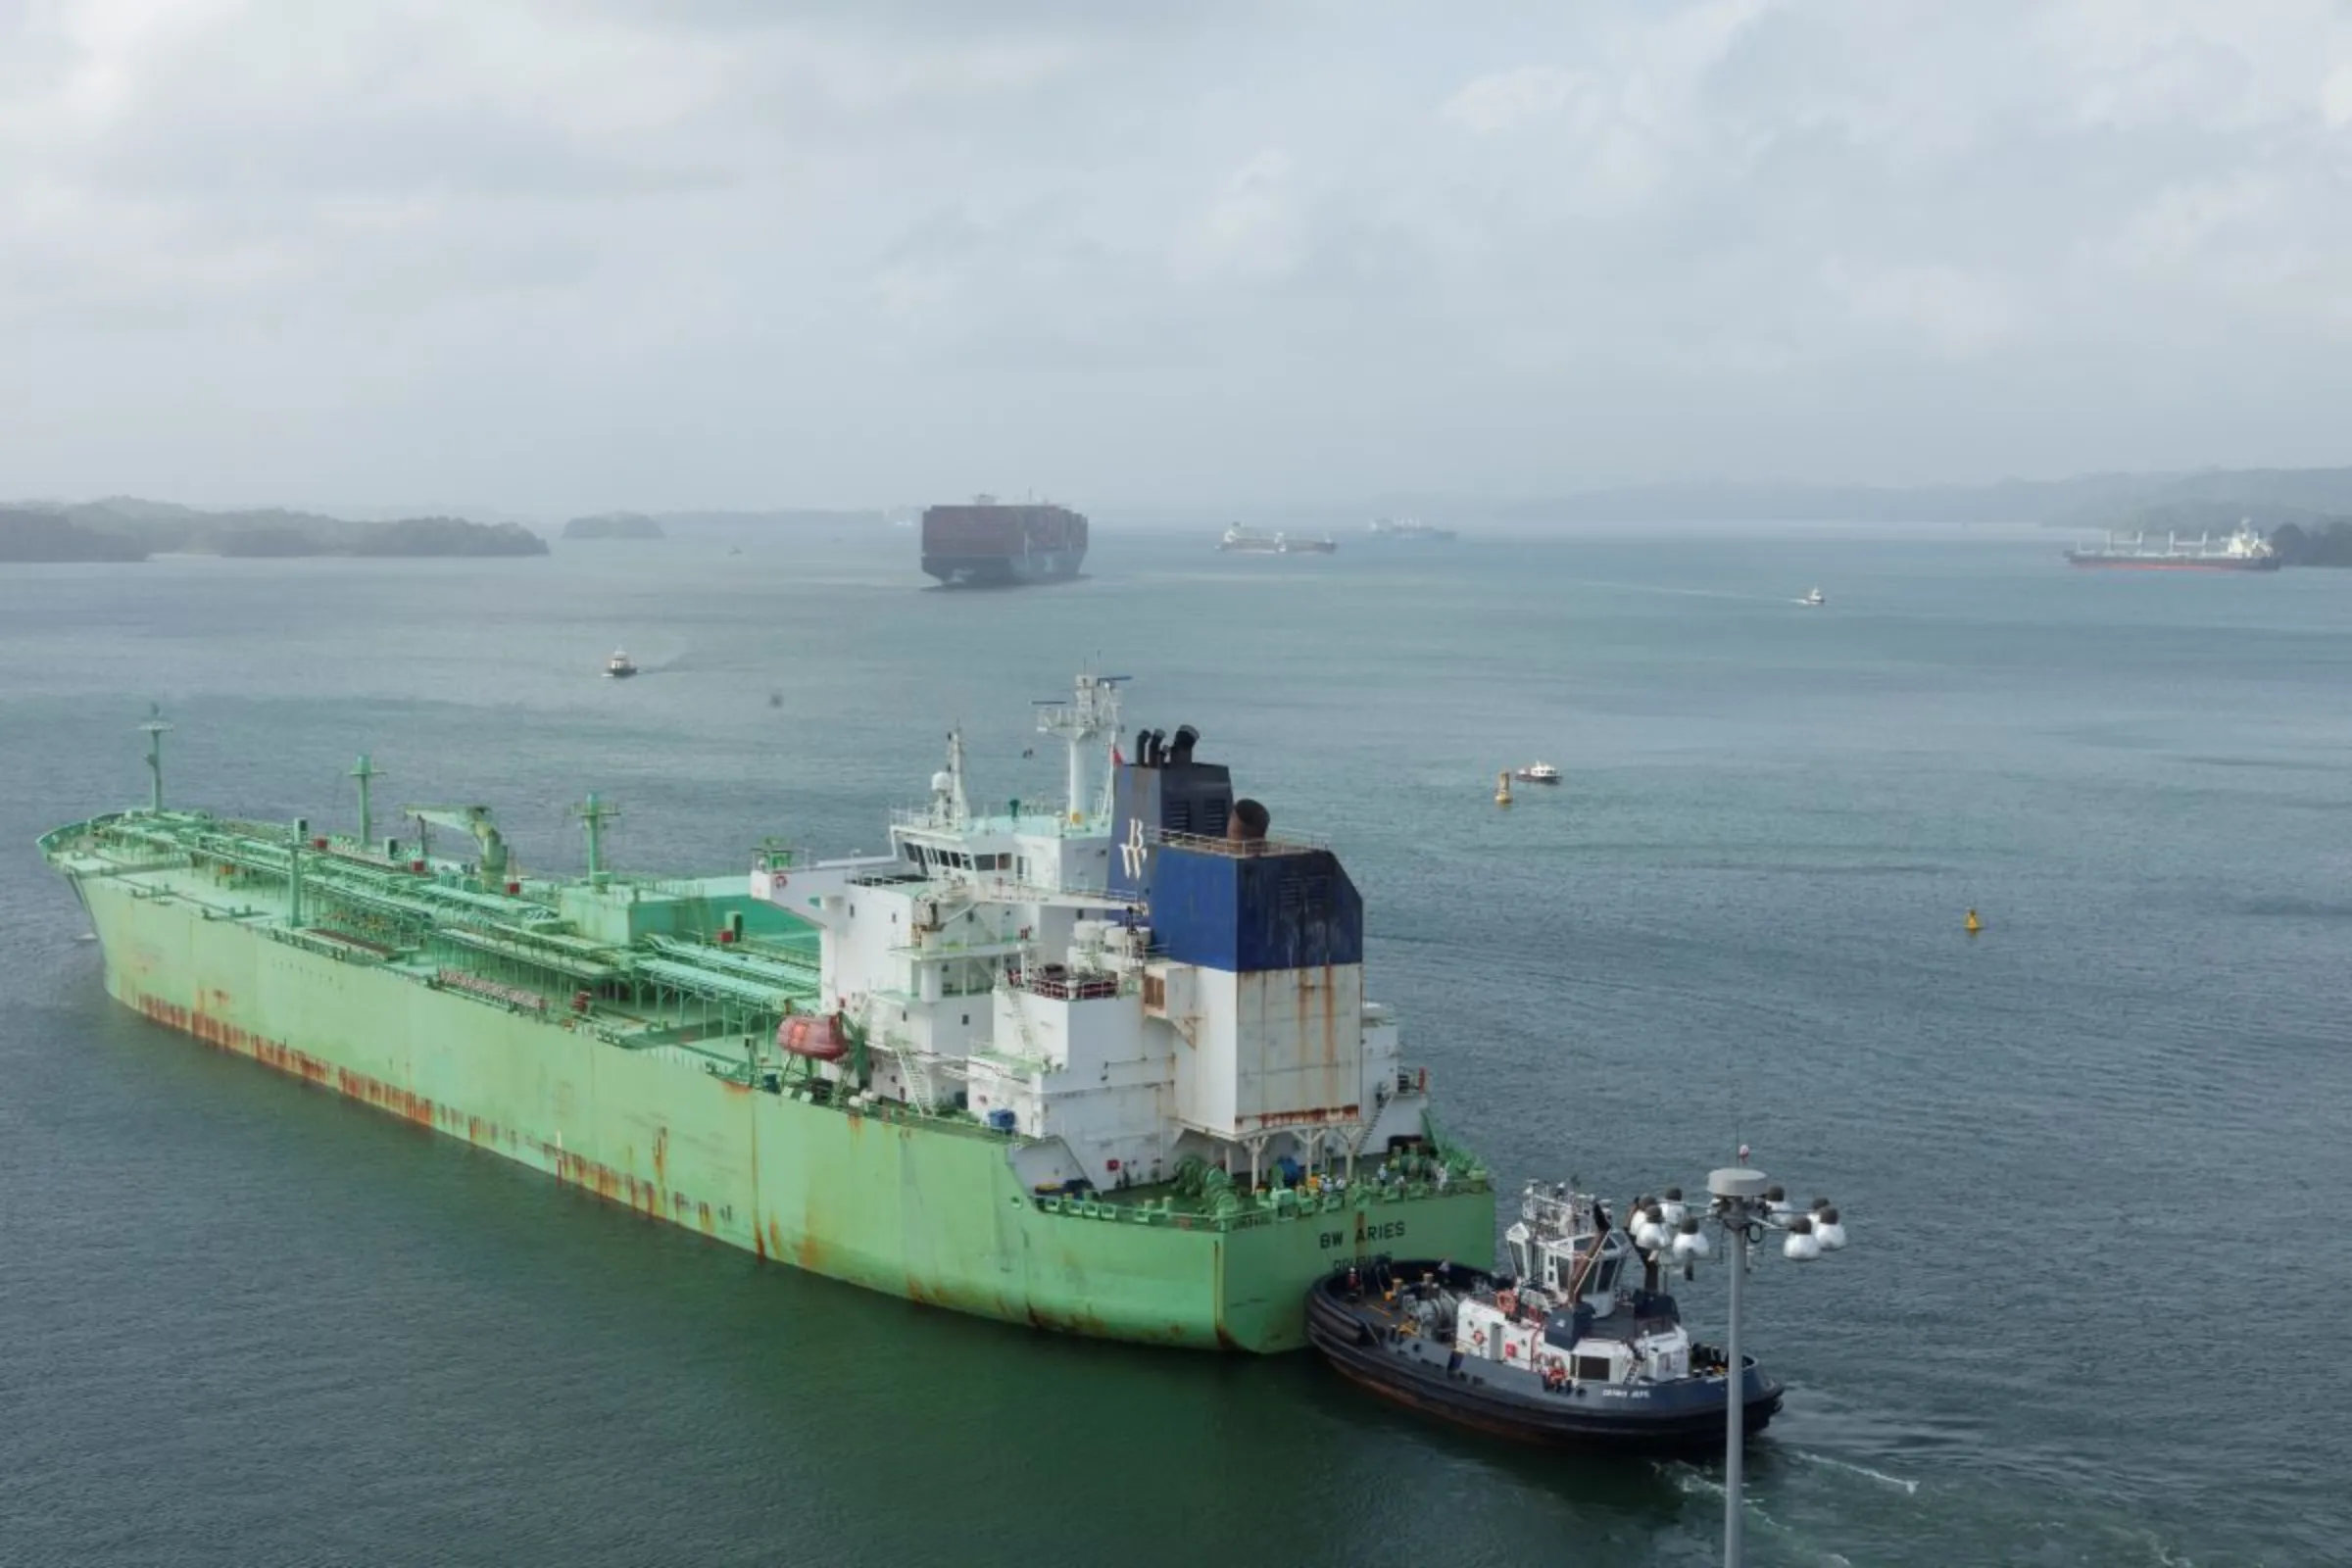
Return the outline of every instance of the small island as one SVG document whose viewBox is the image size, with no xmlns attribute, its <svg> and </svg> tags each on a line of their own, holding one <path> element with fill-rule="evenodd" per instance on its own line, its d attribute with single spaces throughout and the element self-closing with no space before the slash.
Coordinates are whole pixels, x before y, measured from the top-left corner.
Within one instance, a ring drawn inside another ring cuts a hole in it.
<svg viewBox="0 0 2352 1568">
<path fill-rule="evenodd" d="M 278 509 L 211 513 L 167 503 L 114 497 L 101 502 L 0 508 L 0 562 L 137 562 L 158 554 L 193 554 L 244 559 L 327 557 L 389 558 L 469 558 L 545 556 L 551 553 L 544 537 L 516 523 L 484 524 L 450 516 L 423 516 L 369 523 Z"/>
<path fill-rule="evenodd" d="M 616 512 L 573 518 L 564 525 L 562 536 L 565 540 L 661 539 L 667 537 L 657 518 L 638 513 Z"/>
<path fill-rule="evenodd" d="M 410 518 L 367 526 L 353 542 L 347 553 L 364 557 L 514 557 L 551 554 L 544 538 L 517 523 L 481 524 L 455 517 L 437 516 Z"/>
<path fill-rule="evenodd" d="M 2281 522 L 2270 532 L 2270 541 L 2284 565 L 2352 567 L 2352 518 L 2337 517 L 2332 519 Z"/>
</svg>

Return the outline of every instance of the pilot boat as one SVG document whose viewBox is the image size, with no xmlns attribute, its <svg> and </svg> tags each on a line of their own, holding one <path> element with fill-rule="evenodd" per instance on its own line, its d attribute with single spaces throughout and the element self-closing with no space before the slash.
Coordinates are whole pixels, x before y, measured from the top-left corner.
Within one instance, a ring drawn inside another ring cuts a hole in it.
<svg viewBox="0 0 2352 1568">
<path fill-rule="evenodd" d="M 1339 1372 L 1375 1393 L 1453 1424 L 1531 1443 L 1647 1452 L 1695 1452 L 1721 1449 L 1735 1382 L 1743 1405 L 1743 1432 L 1752 1438 L 1779 1411 L 1785 1388 L 1746 1355 L 1735 1380 L 1723 1349 L 1693 1340 L 1660 1280 L 1661 1254 L 1689 1266 L 1708 1251 L 1698 1215 L 1688 1210 L 1675 1188 L 1660 1201 L 1638 1204 L 1640 1247 L 1593 1197 L 1531 1183 L 1522 1197 L 1521 1217 L 1506 1234 L 1507 1262 L 1492 1273 L 1443 1260 L 1379 1257 L 1342 1263 L 1308 1292 L 1309 1341 Z"/>
</svg>

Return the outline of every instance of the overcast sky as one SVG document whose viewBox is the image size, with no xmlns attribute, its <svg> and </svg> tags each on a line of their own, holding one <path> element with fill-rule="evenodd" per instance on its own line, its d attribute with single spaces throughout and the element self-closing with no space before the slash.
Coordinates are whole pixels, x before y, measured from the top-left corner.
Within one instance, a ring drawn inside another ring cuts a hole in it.
<svg viewBox="0 0 2352 1568">
<path fill-rule="evenodd" d="M 1591 0 L 1403 7 L 1340 0 L 865 0 L 823 7 L 742 0 L 0 0 L 0 495 L 135 493 L 199 502 L 457 503 L 522 510 L 919 503 L 989 489 L 1095 504 L 1335 500 L 1393 493 L 1521 495 L 1662 478 L 1970 479 L 2116 467 L 2352 463 L 2352 7 L 2321 0 Z"/>
</svg>

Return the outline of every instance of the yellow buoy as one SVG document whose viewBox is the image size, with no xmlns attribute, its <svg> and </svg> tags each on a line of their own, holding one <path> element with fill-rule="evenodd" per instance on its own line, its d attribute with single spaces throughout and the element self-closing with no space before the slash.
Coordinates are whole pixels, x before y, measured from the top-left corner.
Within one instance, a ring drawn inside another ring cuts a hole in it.
<svg viewBox="0 0 2352 1568">
<path fill-rule="evenodd" d="M 1967 912 L 1965 922 L 1965 929 L 1968 934 L 1974 935 L 1979 933 L 1982 929 L 1982 924 L 1976 910 L 1972 907 Z"/>
<path fill-rule="evenodd" d="M 1510 806 L 1512 798 L 1508 770 L 1498 772 L 1498 782 L 1494 800 L 1498 806 Z"/>
</svg>

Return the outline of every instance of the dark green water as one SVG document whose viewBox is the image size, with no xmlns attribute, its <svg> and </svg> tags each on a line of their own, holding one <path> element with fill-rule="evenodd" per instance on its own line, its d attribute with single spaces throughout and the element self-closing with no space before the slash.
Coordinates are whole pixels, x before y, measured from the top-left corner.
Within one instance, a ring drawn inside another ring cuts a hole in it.
<svg viewBox="0 0 2352 1568">
<path fill-rule="evenodd" d="M 153 1028 L 107 1002 L 74 904 L 30 850 L 40 830 L 144 797 L 136 725 L 150 697 L 170 706 L 172 795 L 248 814 L 348 822 L 355 752 L 389 771 L 379 802 L 494 803 L 529 862 L 578 864 L 563 806 L 593 787 L 623 806 L 612 854 L 634 869 L 734 868 L 771 831 L 831 851 L 879 848 L 884 808 L 915 798 L 959 718 L 983 794 L 1052 796 L 1059 764 L 1022 726 L 1083 661 L 1135 676 L 1129 725 L 1192 723 L 1283 826 L 1329 835 L 1367 895 L 1373 993 L 1398 1006 L 1454 1127 L 1512 1180 L 1575 1174 L 1612 1194 L 1700 1180 L 1742 1138 L 1765 1169 L 1841 1200 L 1857 1245 L 1810 1271 L 1772 1262 L 1750 1293 L 1750 1339 L 1794 1390 L 1751 1466 L 1750 1548 L 1756 1564 L 2304 1564 L 2352 1557 L 2352 1382 L 2340 1345 L 2352 1271 L 2333 1206 L 2351 1186 L 2352 572 L 2199 579 L 2065 571 L 2047 537 L 1467 540 L 1450 550 L 1349 542 L 1330 561 L 1220 560 L 1200 540 L 1100 534 L 1090 581 L 1005 595 L 920 591 L 909 537 L 581 546 L 519 563 L 218 563 L 8 569 L 0 584 L 0 1563 L 215 1565 L 347 1563 L 1197 1565 L 1200 1563 L 1703 1564 L 1716 1560 L 1722 1498 L 1711 1467 L 1576 1463 L 1454 1437 L 1369 1402 L 1303 1356 L 1254 1364 L 1076 1343 L 953 1318 L 761 1265 Z M 1495 810 L 1493 772 L 1541 757 L 1570 779 Z M 1720 1326 L 1721 1273 L 1684 1292 L 1698 1326 Z M 633 683 L 596 676 L 615 642 L 648 668 Z"/>
</svg>

